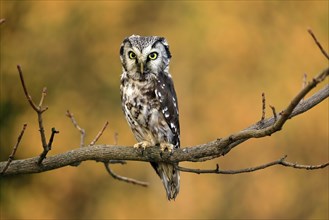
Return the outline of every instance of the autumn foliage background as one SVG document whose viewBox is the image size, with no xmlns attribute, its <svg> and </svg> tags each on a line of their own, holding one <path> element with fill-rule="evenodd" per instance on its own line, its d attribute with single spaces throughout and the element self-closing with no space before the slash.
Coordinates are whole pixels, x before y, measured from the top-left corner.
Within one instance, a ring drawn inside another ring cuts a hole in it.
<svg viewBox="0 0 329 220">
<path fill-rule="evenodd" d="M 135 141 L 121 111 L 119 90 L 121 67 L 119 56 L 119 48 L 123 38 L 132 34 L 147 35 L 159 35 L 167 38 L 173 56 L 170 69 L 173 76 L 180 106 L 181 139 L 182 147 L 204 143 L 242 129 L 258 121 L 261 116 L 261 93 L 265 91 L 267 103 L 275 106 L 278 111 L 284 108 L 301 88 L 303 74 L 307 72 L 309 79 L 329 65 L 306 31 L 310 26 L 328 52 L 328 1 L 208 1 L 57 1 L 1 1 L 1 17 L 7 21 L 0 26 L 1 34 L 1 131 L 0 160 L 7 160 L 24 122 L 28 126 L 16 156 L 17 159 L 38 156 L 42 150 L 36 115 L 26 101 L 19 80 L 16 65 L 22 66 L 28 88 L 34 100 L 38 103 L 43 86 L 49 88 L 45 103 L 50 108 L 44 115 L 44 123 L 48 137 L 53 126 L 61 133 L 56 136 L 50 156 L 79 147 L 80 135 L 65 114 L 67 108 L 74 114 L 79 123 L 87 132 L 87 143 L 91 142 L 106 121 L 111 124 L 97 143 L 113 144 L 115 131 L 119 134 L 118 145 L 132 146 Z M 274 167 L 248 174 L 230 175 L 199 175 L 187 173 L 181 173 L 181 191 L 175 202 L 167 202 L 162 184 L 149 164 L 141 162 L 129 162 L 126 166 L 116 165 L 112 167 L 119 174 L 150 182 L 150 186 L 145 188 L 113 180 L 106 172 L 102 163 L 83 162 L 79 167 L 67 167 L 39 174 L 18 176 L 1 179 L 1 219 L 91 219 L 132 218 L 149 219 L 162 218 L 181 219 L 185 218 L 206 219 L 270 218 L 275 219 L 328 219 L 328 169 L 309 171 L 280 167 Z M 183 167 L 214 168 L 217 162 L 222 169 L 236 169 L 254 166 L 275 160 L 287 154 L 289 161 L 305 164 L 318 164 L 328 161 L 328 99 L 310 111 L 288 122 L 281 131 L 267 138 L 250 140 L 230 152 L 227 156 L 203 163 L 182 163 Z M 266 116 L 272 116 L 269 107 Z"/>
</svg>

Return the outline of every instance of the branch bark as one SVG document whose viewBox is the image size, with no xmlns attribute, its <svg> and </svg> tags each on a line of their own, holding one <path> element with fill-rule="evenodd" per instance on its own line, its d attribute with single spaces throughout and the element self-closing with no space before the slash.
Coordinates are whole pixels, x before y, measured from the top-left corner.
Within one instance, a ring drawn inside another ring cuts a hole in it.
<svg viewBox="0 0 329 220">
<path fill-rule="evenodd" d="M 258 138 L 272 134 L 280 130 L 287 120 L 296 116 L 309 110 L 324 100 L 329 96 L 329 84 L 325 85 L 321 90 L 302 102 L 299 101 L 304 98 L 306 94 L 329 75 L 329 69 L 325 69 L 319 76 L 315 78 L 306 86 L 301 90 L 282 113 L 260 121 L 239 132 L 220 139 L 217 139 L 208 143 L 176 150 L 172 153 L 166 152 L 161 152 L 159 148 L 155 147 L 143 150 L 125 146 L 107 145 L 96 145 L 79 148 L 60 154 L 48 157 L 44 159 L 41 165 L 37 165 L 38 157 L 12 161 L 6 172 L 0 175 L 1 176 L 36 173 L 47 171 L 89 160 L 105 163 L 111 160 L 128 160 L 153 162 L 180 162 L 184 161 L 199 162 L 216 158 L 226 154 L 235 147 L 245 141 L 251 138 Z M 7 162 L 0 162 L 0 170 L 3 170 Z"/>
</svg>

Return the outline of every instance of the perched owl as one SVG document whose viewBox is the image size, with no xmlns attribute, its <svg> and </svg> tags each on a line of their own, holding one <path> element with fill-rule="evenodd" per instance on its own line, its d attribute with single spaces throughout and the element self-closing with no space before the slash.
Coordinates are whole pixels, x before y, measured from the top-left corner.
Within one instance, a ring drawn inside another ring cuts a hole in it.
<svg viewBox="0 0 329 220">
<path fill-rule="evenodd" d="M 136 148 L 144 148 L 152 146 L 158 146 L 163 150 L 171 151 L 176 148 L 180 148 L 180 132 L 178 106 L 177 99 L 172 78 L 169 72 L 169 64 L 171 56 L 166 38 L 155 36 L 144 37 L 144 36 L 133 35 L 124 39 L 120 49 L 120 57 L 122 64 L 122 69 L 121 84 L 120 88 L 121 92 L 122 108 L 129 125 L 138 143 L 133 146 Z M 180 181 L 179 171 L 174 168 L 173 164 L 151 162 L 151 164 L 161 179 L 166 190 L 168 200 L 175 199 L 179 191 Z"/>
</svg>

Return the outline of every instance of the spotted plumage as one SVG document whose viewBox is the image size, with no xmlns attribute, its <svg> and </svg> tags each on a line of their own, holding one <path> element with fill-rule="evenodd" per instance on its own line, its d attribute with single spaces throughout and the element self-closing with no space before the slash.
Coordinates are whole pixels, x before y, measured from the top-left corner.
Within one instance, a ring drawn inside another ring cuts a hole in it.
<svg viewBox="0 0 329 220">
<path fill-rule="evenodd" d="M 120 50 L 120 57 L 123 69 L 120 88 L 121 92 L 122 108 L 129 125 L 134 135 L 138 142 L 134 147 L 143 147 L 158 146 L 163 150 L 172 150 L 180 147 L 180 135 L 178 105 L 176 95 L 172 78 L 169 72 L 169 64 L 171 56 L 167 42 L 164 38 L 155 36 L 147 37 L 133 35 L 123 40 Z M 180 180 L 179 171 L 175 169 L 174 164 L 152 162 L 151 164 L 161 179 L 165 187 L 168 200 L 175 199 L 179 191 Z"/>
</svg>

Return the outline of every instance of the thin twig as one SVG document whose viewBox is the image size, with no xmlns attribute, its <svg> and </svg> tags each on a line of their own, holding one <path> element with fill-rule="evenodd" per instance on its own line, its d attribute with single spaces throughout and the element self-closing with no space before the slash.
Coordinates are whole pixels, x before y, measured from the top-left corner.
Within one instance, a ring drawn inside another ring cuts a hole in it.
<svg viewBox="0 0 329 220">
<path fill-rule="evenodd" d="M 241 169 L 235 170 L 220 170 L 218 164 L 216 164 L 216 168 L 207 170 L 205 169 L 197 169 L 187 168 L 179 166 L 176 166 L 177 169 L 183 172 L 189 172 L 199 174 L 212 174 L 210 173 L 217 174 L 238 174 L 243 173 L 252 172 L 270 167 L 276 165 L 280 165 L 294 168 L 311 170 L 316 169 L 320 169 L 325 167 L 329 165 L 329 162 L 323 164 L 317 165 L 302 165 L 285 161 L 285 160 L 287 156 L 285 154 L 285 156 L 275 161 L 270 162 L 259 166 Z"/>
<path fill-rule="evenodd" d="M 303 75 L 302 85 L 302 89 L 304 89 L 306 87 L 307 83 L 307 75 L 305 72 Z M 302 97 L 301 102 L 304 101 L 304 97 L 303 99 Z"/>
<path fill-rule="evenodd" d="M 304 89 L 306 87 L 307 83 L 307 75 L 305 72 L 303 75 L 302 89 Z"/>
<path fill-rule="evenodd" d="M 45 147 L 42 153 L 41 153 L 37 163 L 38 163 L 40 166 L 42 162 L 46 157 L 49 151 L 51 150 L 53 141 L 54 139 L 55 134 L 57 134 L 60 132 L 58 131 L 54 128 L 52 128 L 51 133 L 51 135 L 48 143 L 46 149 Z"/>
<path fill-rule="evenodd" d="M 275 122 L 277 120 L 277 116 L 275 107 L 271 105 L 270 106 L 270 107 L 272 111 L 274 119 Z"/>
<path fill-rule="evenodd" d="M 266 114 L 266 103 L 265 94 L 263 91 L 262 96 L 262 114 L 260 122 L 261 120 L 261 122 L 264 121 Z"/>
<path fill-rule="evenodd" d="M 47 94 L 47 89 L 45 86 L 42 91 L 41 100 L 40 98 L 39 106 L 38 106 L 40 110 L 42 107 L 44 99 Z"/>
<path fill-rule="evenodd" d="M 146 182 L 139 181 L 134 179 L 118 175 L 112 171 L 108 162 L 104 162 L 105 167 L 108 173 L 115 179 L 129 183 L 142 186 L 145 187 L 147 187 L 149 184 Z"/>
<path fill-rule="evenodd" d="M 319 48 L 325 57 L 329 60 L 329 56 L 328 54 L 324 49 L 320 43 L 317 39 L 312 30 L 309 28 L 308 31 L 310 35 L 311 35 L 314 40 L 316 44 Z"/>
<path fill-rule="evenodd" d="M 21 65 L 17 65 L 17 67 L 19 74 L 22 85 L 24 92 L 25 95 L 32 108 L 37 112 L 39 111 L 38 107 L 36 105 L 33 101 L 31 96 L 30 96 L 26 87 L 24 79 L 22 70 L 20 66 Z"/>
<path fill-rule="evenodd" d="M 90 146 L 94 145 L 98 140 L 101 136 L 107 127 L 109 123 L 107 120 L 106 122 L 101 130 L 96 136 L 94 140 L 90 143 Z"/>
<path fill-rule="evenodd" d="M 8 168 L 10 164 L 14 158 L 15 155 L 18 148 L 20 142 L 27 126 L 27 124 L 24 124 L 22 129 L 19 135 L 16 143 L 14 147 L 13 148 L 12 152 L 8 159 L 7 163 L 4 168 L 1 172 L 1 174 L 4 174 L 5 172 Z"/>
<path fill-rule="evenodd" d="M 4 23 L 6 21 L 3 17 L 1 20 L 0 18 L 0 25 Z"/>
<path fill-rule="evenodd" d="M 84 129 L 79 126 L 72 113 L 71 114 L 69 110 L 67 110 L 66 115 L 66 116 L 70 118 L 74 126 L 77 128 L 81 135 L 80 142 L 80 147 L 84 147 L 85 143 L 84 145 L 85 142 L 84 139 L 85 141 L 85 137 L 86 133 Z"/>
<path fill-rule="evenodd" d="M 25 95 L 32 108 L 34 109 L 37 114 L 38 118 L 39 132 L 40 132 L 41 142 L 43 147 L 43 151 L 41 155 L 48 154 L 43 152 L 47 151 L 48 153 L 48 146 L 47 146 L 45 133 L 43 125 L 42 113 L 46 111 L 48 109 L 47 105 L 46 107 L 42 107 L 43 102 L 46 95 L 47 90 L 46 87 L 44 87 L 42 92 L 41 99 L 38 106 L 33 102 L 32 98 L 29 94 L 25 83 L 22 70 L 19 64 L 17 67 L 19 74 L 21 82 L 24 92 Z M 44 158 L 40 158 L 38 161 L 39 166 L 45 157 Z"/>
<path fill-rule="evenodd" d="M 325 69 L 324 71 L 307 84 L 305 88 L 300 91 L 292 100 L 285 110 L 283 110 L 278 119 L 275 123 L 270 126 L 257 130 L 258 129 L 245 130 L 238 132 L 220 140 L 220 142 L 234 142 L 240 140 L 246 140 L 250 138 L 259 138 L 270 135 L 282 129 L 283 126 L 290 117 L 292 113 L 296 107 L 300 102 L 301 99 L 305 97 L 308 92 L 312 90 L 315 86 L 324 80 L 329 74 L 329 69 Z"/>
<path fill-rule="evenodd" d="M 279 163 L 284 166 L 289 167 L 300 169 L 312 170 L 317 169 L 321 169 L 326 167 L 329 166 L 329 162 L 323 164 L 315 165 L 303 165 L 295 163 L 288 162 L 284 160 Z"/>
<path fill-rule="evenodd" d="M 117 145 L 118 143 L 118 134 L 119 136 L 118 132 L 115 132 L 114 135 L 114 145 Z"/>
</svg>

